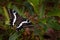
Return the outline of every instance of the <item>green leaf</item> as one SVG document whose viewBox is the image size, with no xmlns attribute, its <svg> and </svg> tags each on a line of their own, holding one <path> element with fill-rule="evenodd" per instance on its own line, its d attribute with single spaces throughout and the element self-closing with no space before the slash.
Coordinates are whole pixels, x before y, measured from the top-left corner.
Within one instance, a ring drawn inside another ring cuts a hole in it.
<svg viewBox="0 0 60 40">
<path fill-rule="evenodd" d="M 32 5 L 28 2 L 24 2 L 24 5 L 26 9 L 24 10 L 28 10 L 31 15 L 35 14 L 34 13 L 34 9 Z"/>
<path fill-rule="evenodd" d="M 43 29 L 44 32 L 46 32 L 48 28 L 46 24 L 42 22 L 39 22 L 39 24 Z"/>
<path fill-rule="evenodd" d="M 39 0 L 29 0 L 27 1 L 32 2 L 36 7 L 39 3 Z"/>
<path fill-rule="evenodd" d="M 11 8 L 12 6 L 12 2 L 9 2 L 7 6 L 7 8 Z"/>
<path fill-rule="evenodd" d="M 5 18 L 5 24 L 9 25 L 10 20 L 8 15 L 8 11 L 7 11 L 6 7 L 3 7 L 4 14 Z"/>
<path fill-rule="evenodd" d="M 37 14 L 39 12 L 38 8 L 39 9 L 38 7 L 40 0 L 28 0 L 28 1 L 34 8 L 34 10 Z"/>
<path fill-rule="evenodd" d="M 60 30 L 60 25 L 56 23 L 49 23 L 48 25 L 52 28 L 56 30 Z"/>
<path fill-rule="evenodd" d="M 48 26 L 56 30 L 60 30 L 60 26 L 55 19 L 52 18 L 48 18 L 47 23 Z"/>
<path fill-rule="evenodd" d="M 18 37 L 19 36 L 17 32 L 14 33 L 14 34 L 9 37 L 9 40 L 16 40 Z"/>
<path fill-rule="evenodd" d="M 45 19 L 40 19 L 42 23 L 46 24 L 46 22 L 47 18 L 43 18 Z"/>
<path fill-rule="evenodd" d="M 39 9 L 39 18 L 43 18 L 45 15 L 45 5 L 43 3 Z"/>
<path fill-rule="evenodd" d="M 3 14 L 3 10 L 1 6 L 0 7 L 0 14 Z"/>
<path fill-rule="evenodd" d="M 59 16 L 60 18 L 60 8 L 57 8 L 49 12 L 48 13 L 47 15 L 50 16 Z"/>
<path fill-rule="evenodd" d="M 11 34 L 9 38 L 9 40 L 16 40 L 20 35 L 21 37 L 21 34 L 25 31 L 22 29 L 19 31 L 13 33 L 15 34 Z"/>
</svg>

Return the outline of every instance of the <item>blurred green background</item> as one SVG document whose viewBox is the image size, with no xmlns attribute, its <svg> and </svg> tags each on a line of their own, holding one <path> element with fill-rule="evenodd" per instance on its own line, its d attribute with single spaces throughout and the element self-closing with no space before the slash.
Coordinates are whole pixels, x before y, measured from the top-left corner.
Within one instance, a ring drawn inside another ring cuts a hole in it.
<svg viewBox="0 0 60 40">
<path fill-rule="evenodd" d="M 0 40 L 60 40 L 60 0 L 0 0 Z M 31 28 L 27 27 L 29 28 L 24 28 L 18 32 L 15 32 L 17 31 L 13 28 L 10 28 L 12 27 L 8 25 L 10 25 L 9 21 L 10 23 L 10 18 L 8 13 L 8 9 L 13 9 L 17 11 L 19 15 L 23 17 L 24 18 L 28 18 L 33 24 L 32 23 L 33 27 Z"/>
</svg>

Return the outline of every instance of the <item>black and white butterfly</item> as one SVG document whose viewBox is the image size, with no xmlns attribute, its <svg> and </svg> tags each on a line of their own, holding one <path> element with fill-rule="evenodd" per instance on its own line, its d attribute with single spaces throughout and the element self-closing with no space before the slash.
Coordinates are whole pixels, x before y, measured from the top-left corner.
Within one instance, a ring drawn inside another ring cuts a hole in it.
<svg viewBox="0 0 60 40">
<path fill-rule="evenodd" d="M 10 24 L 13 28 L 14 25 L 16 25 L 16 29 L 17 31 L 21 30 L 24 26 L 31 25 L 32 25 L 31 21 L 30 21 L 26 18 L 24 18 L 17 13 L 18 12 L 13 9 L 10 9 L 8 10 L 10 19 Z"/>
</svg>

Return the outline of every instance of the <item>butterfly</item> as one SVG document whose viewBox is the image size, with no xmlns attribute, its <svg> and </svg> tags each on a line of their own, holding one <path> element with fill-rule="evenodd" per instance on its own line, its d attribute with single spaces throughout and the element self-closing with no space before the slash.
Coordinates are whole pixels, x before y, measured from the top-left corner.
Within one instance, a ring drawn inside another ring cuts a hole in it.
<svg viewBox="0 0 60 40">
<path fill-rule="evenodd" d="M 16 25 L 16 29 L 17 31 L 21 30 L 24 26 L 31 25 L 32 25 L 31 21 L 26 18 L 23 18 L 23 17 L 19 15 L 17 11 L 13 9 L 9 9 L 8 12 L 9 12 L 10 22 L 10 26 L 14 27 L 12 26 Z"/>
</svg>

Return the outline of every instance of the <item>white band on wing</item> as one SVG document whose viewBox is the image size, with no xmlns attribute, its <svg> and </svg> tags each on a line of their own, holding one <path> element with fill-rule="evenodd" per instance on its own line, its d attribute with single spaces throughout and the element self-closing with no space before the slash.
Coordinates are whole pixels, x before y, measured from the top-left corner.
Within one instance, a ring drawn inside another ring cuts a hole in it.
<svg viewBox="0 0 60 40">
<path fill-rule="evenodd" d="M 22 21 L 17 28 L 19 28 L 25 23 L 29 23 L 27 20 L 26 21 Z"/>
<path fill-rule="evenodd" d="M 13 13 L 14 17 L 13 21 L 13 25 L 14 27 L 14 23 L 16 22 L 16 13 L 17 12 Z"/>
</svg>

